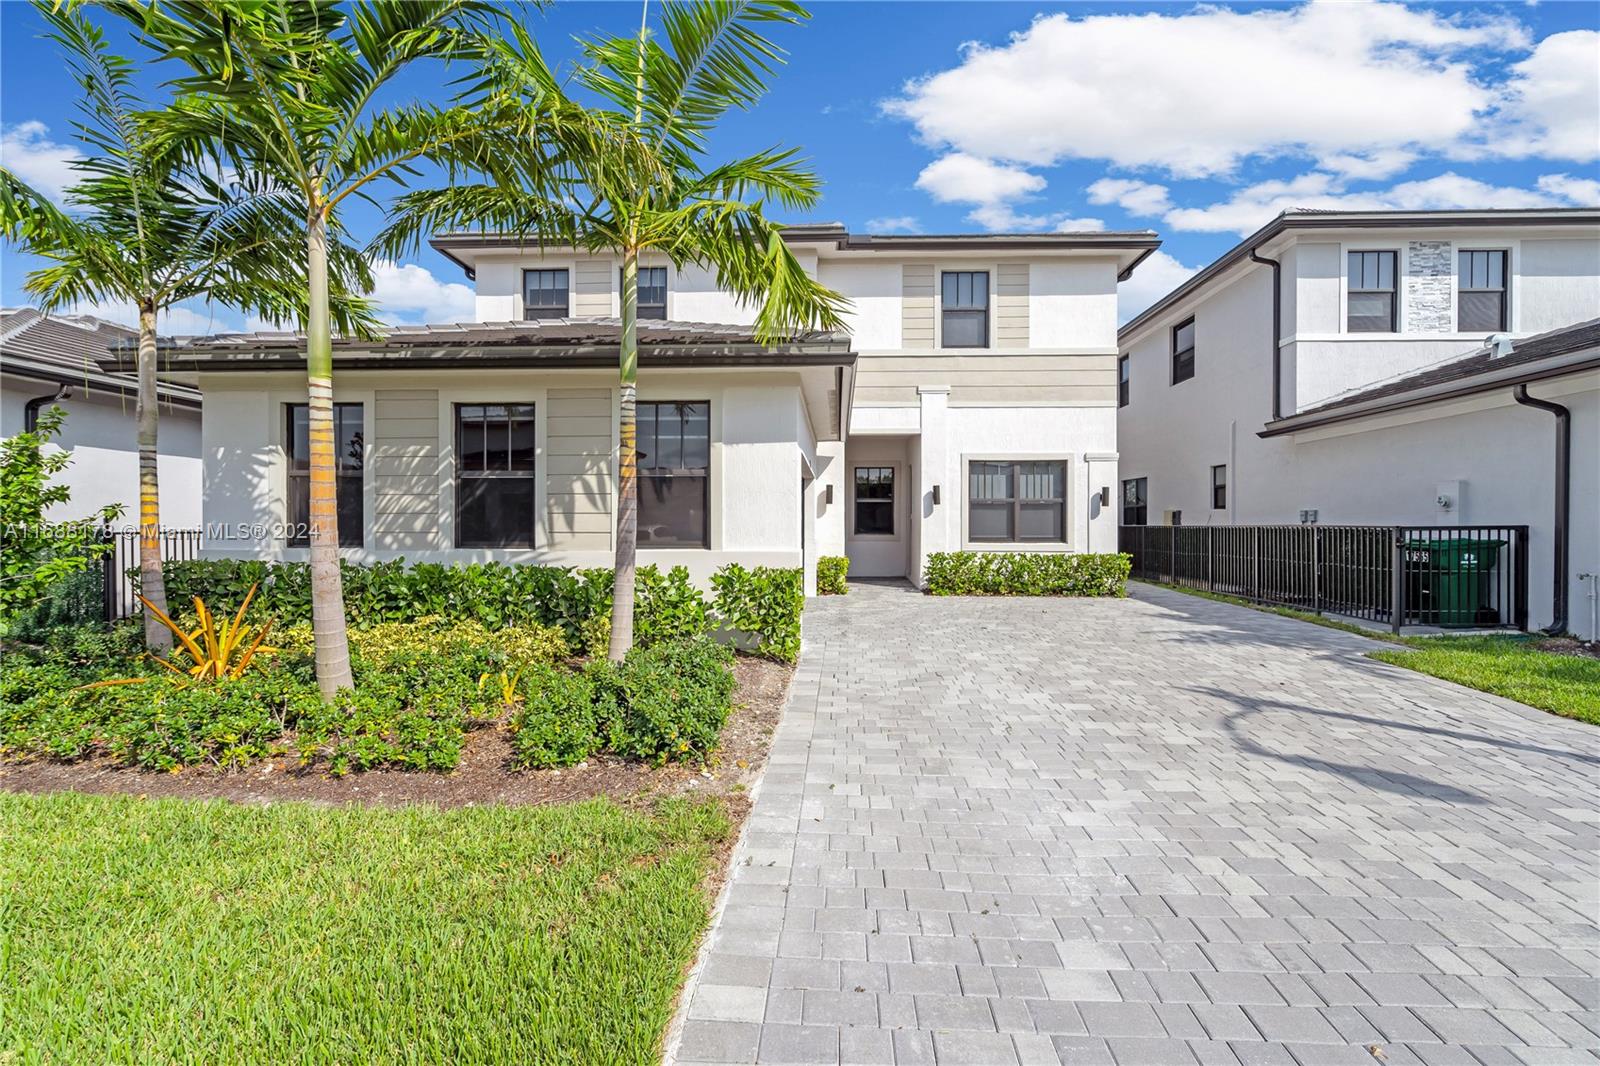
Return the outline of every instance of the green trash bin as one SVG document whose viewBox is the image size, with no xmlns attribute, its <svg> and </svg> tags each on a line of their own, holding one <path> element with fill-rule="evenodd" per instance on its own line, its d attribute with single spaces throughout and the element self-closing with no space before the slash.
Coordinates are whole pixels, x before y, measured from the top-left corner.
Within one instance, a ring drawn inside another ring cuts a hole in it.
<svg viewBox="0 0 1600 1066">
<path fill-rule="evenodd" d="M 1499 561 L 1499 551 L 1508 542 L 1502 539 L 1461 537 L 1449 538 L 1414 539 L 1406 541 L 1407 595 L 1408 613 L 1416 622 L 1450 628 L 1466 628 L 1499 622 L 1491 594 L 1492 574 Z"/>
</svg>

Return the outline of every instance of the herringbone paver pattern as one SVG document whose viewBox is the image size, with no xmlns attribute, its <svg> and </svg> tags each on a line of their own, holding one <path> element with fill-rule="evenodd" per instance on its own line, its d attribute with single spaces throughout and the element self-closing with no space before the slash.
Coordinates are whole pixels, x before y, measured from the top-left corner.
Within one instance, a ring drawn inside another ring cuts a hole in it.
<svg viewBox="0 0 1600 1066">
<path fill-rule="evenodd" d="M 882 586 L 808 606 L 803 658 L 702 971 L 693 980 L 676 1056 L 680 1063 L 1270 1064 L 1591 1064 L 1600 1059 L 1597 829 L 1600 824 L 1600 732 L 1362 658 L 1362 638 L 1168 592 L 1138 588 L 1129 600 L 934 599 Z"/>
</svg>

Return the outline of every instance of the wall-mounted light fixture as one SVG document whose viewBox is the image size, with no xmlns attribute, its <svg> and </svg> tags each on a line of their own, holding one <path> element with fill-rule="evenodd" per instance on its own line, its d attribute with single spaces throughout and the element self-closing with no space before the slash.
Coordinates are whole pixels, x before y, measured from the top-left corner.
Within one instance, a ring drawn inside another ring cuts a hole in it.
<svg viewBox="0 0 1600 1066">
<path fill-rule="evenodd" d="M 824 486 L 823 501 L 825 505 L 832 505 L 834 498 L 834 486 L 831 482 Z"/>
<path fill-rule="evenodd" d="M 1099 491 L 1100 504 L 1103 508 L 1109 506 L 1111 502 L 1111 488 L 1108 486 L 1103 486 Z"/>
<path fill-rule="evenodd" d="M 932 503 L 936 505 L 940 504 L 941 498 L 940 487 L 939 483 L 932 486 L 931 495 Z"/>
</svg>

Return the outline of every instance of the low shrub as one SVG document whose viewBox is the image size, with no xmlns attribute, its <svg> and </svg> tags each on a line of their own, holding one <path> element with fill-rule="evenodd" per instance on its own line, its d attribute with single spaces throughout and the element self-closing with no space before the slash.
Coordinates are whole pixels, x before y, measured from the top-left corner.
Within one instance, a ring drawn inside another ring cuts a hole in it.
<svg viewBox="0 0 1600 1066">
<path fill-rule="evenodd" d="M 759 567 L 748 569 L 738 564 L 727 564 L 711 577 L 715 595 L 713 607 L 716 615 L 727 627 L 754 638 L 753 652 L 783 662 L 793 662 L 798 657 L 801 641 L 801 615 L 804 605 L 804 586 L 802 570 Z"/>
<path fill-rule="evenodd" d="M 525 696 L 522 706 L 513 713 L 509 723 L 514 765 L 523 768 L 543 768 L 571 766 L 583 762 L 602 747 L 600 720 L 601 713 L 594 678 L 600 668 L 591 667 L 580 672 L 564 671 L 547 666 L 534 669 L 522 678 Z"/>
<path fill-rule="evenodd" d="M 493 721 L 503 710 L 496 693 L 480 685 L 474 662 L 449 656 L 419 656 L 409 649 L 378 661 L 356 660 L 355 669 L 356 690 L 342 690 L 332 702 L 305 708 L 296 723 L 301 765 L 323 767 L 332 775 L 377 768 L 448 771 L 457 766 L 467 729 Z"/>
<path fill-rule="evenodd" d="M 820 556 L 817 565 L 817 587 L 819 595 L 844 595 L 848 593 L 847 577 L 849 566 L 849 558 L 842 556 Z"/>
<path fill-rule="evenodd" d="M 925 589 L 931 595 L 1118 596 L 1125 596 L 1125 584 L 1132 566 L 1129 554 L 1083 554 L 962 551 L 929 553 L 925 569 Z"/>
<path fill-rule="evenodd" d="M 703 760 L 715 747 L 731 709 L 736 680 L 730 668 L 732 651 L 707 639 L 632 649 L 620 667 L 611 668 L 616 711 L 608 732 L 609 747 L 616 754 L 660 764 L 670 761 Z"/>
</svg>

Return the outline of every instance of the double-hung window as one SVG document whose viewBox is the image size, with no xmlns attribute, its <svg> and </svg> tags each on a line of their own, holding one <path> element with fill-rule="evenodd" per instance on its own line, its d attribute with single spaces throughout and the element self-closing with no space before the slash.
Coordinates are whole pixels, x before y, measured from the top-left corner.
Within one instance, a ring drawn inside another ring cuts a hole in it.
<svg viewBox="0 0 1600 1066">
<path fill-rule="evenodd" d="M 892 536 L 895 531 L 894 511 L 895 479 L 893 466 L 856 466 L 854 470 L 854 511 L 853 534 Z"/>
<path fill-rule="evenodd" d="M 531 320 L 569 317 L 569 272 L 565 269 L 531 269 L 523 271 L 524 309 L 524 319 Z"/>
<path fill-rule="evenodd" d="M 534 546 L 536 440 L 533 404 L 460 404 L 456 405 L 456 544 L 462 548 L 530 548 Z"/>
<path fill-rule="evenodd" d="M 1129 405 L 1130 381 L 1130 356 L 1125 354 L 1118 358 L 1118 408 L 1125 407 Z"/>
<path fill-rule="evenodd" d="M 1175 385 L 1193 377 L 1195 372 L 1195 319 L 1191 317 L 1172 328 L 1171 384 Z"/>
<path fill-rule="evenodd" d="M 1212 465 L 1211 472 L 1211 480 L 1212 508 L 1220 510 L 1227 508 L 1227 465 Z"/>
<path fill-rule="evenodd" d="M 946 348 L 984 348 L 989 346 L 989 273 L 981 271 L 960 271 L 942 273 L 942 346 Z"/>
<path fill-rule="evenodd" d="M 971 461 L 968 470 L 968 540 L 974 542 L 1022 543 L 1027 542 L 1065 542 L 1067 532 L 1066 503 L 1066 463 L 1058 461 Z"/>
<path fill-rule="evenodd" d="M 1142 477 L 1122 480 L 1122 525 L 1142 526 L 1147 524 L 1148 511 L 1147 502 L 1147 479 Z"/>
<path fill-rule="evenodd" d="M 1395 332 L 1397 328 L 1396 269 L 1396 253 L 1392 251 L 1353 251 L 1348 253 L 1347 332 Z"/>
<path fill-rule="evenodd" d="M 1460 332 L 1500 332 L 1508 328 L 1506 251 L 1462 251 L 1458 253 L 1458 290 L 1457 327 Z"/>
<path fill-rule="evenodd" d="M 337 403 L 333 405 L 337 524 L 340 547 L 361 547 L 364 542 L 364 509 L 363 486 L 364 452 L 363 408 L 360 403 Z M 287 547 L 309 546 L 310 506 L 309 409 L 307 404 L 288 404 L 286 414 L 286 450 L 288 462 L 287 496 Z"/>
<path fill-rule="evenodd" d="M 637 404 L 638 527 L 637 544 L 652 548 L 709 548 L 709 401 L 662 401 Z"/>
<path fill-rule="evenodd" d="M 637 293 L 636 316 L 638 320 L 665 320 L 667 316 L 667 267 L 638 267 L 637 272 Z"/>
</svg>

